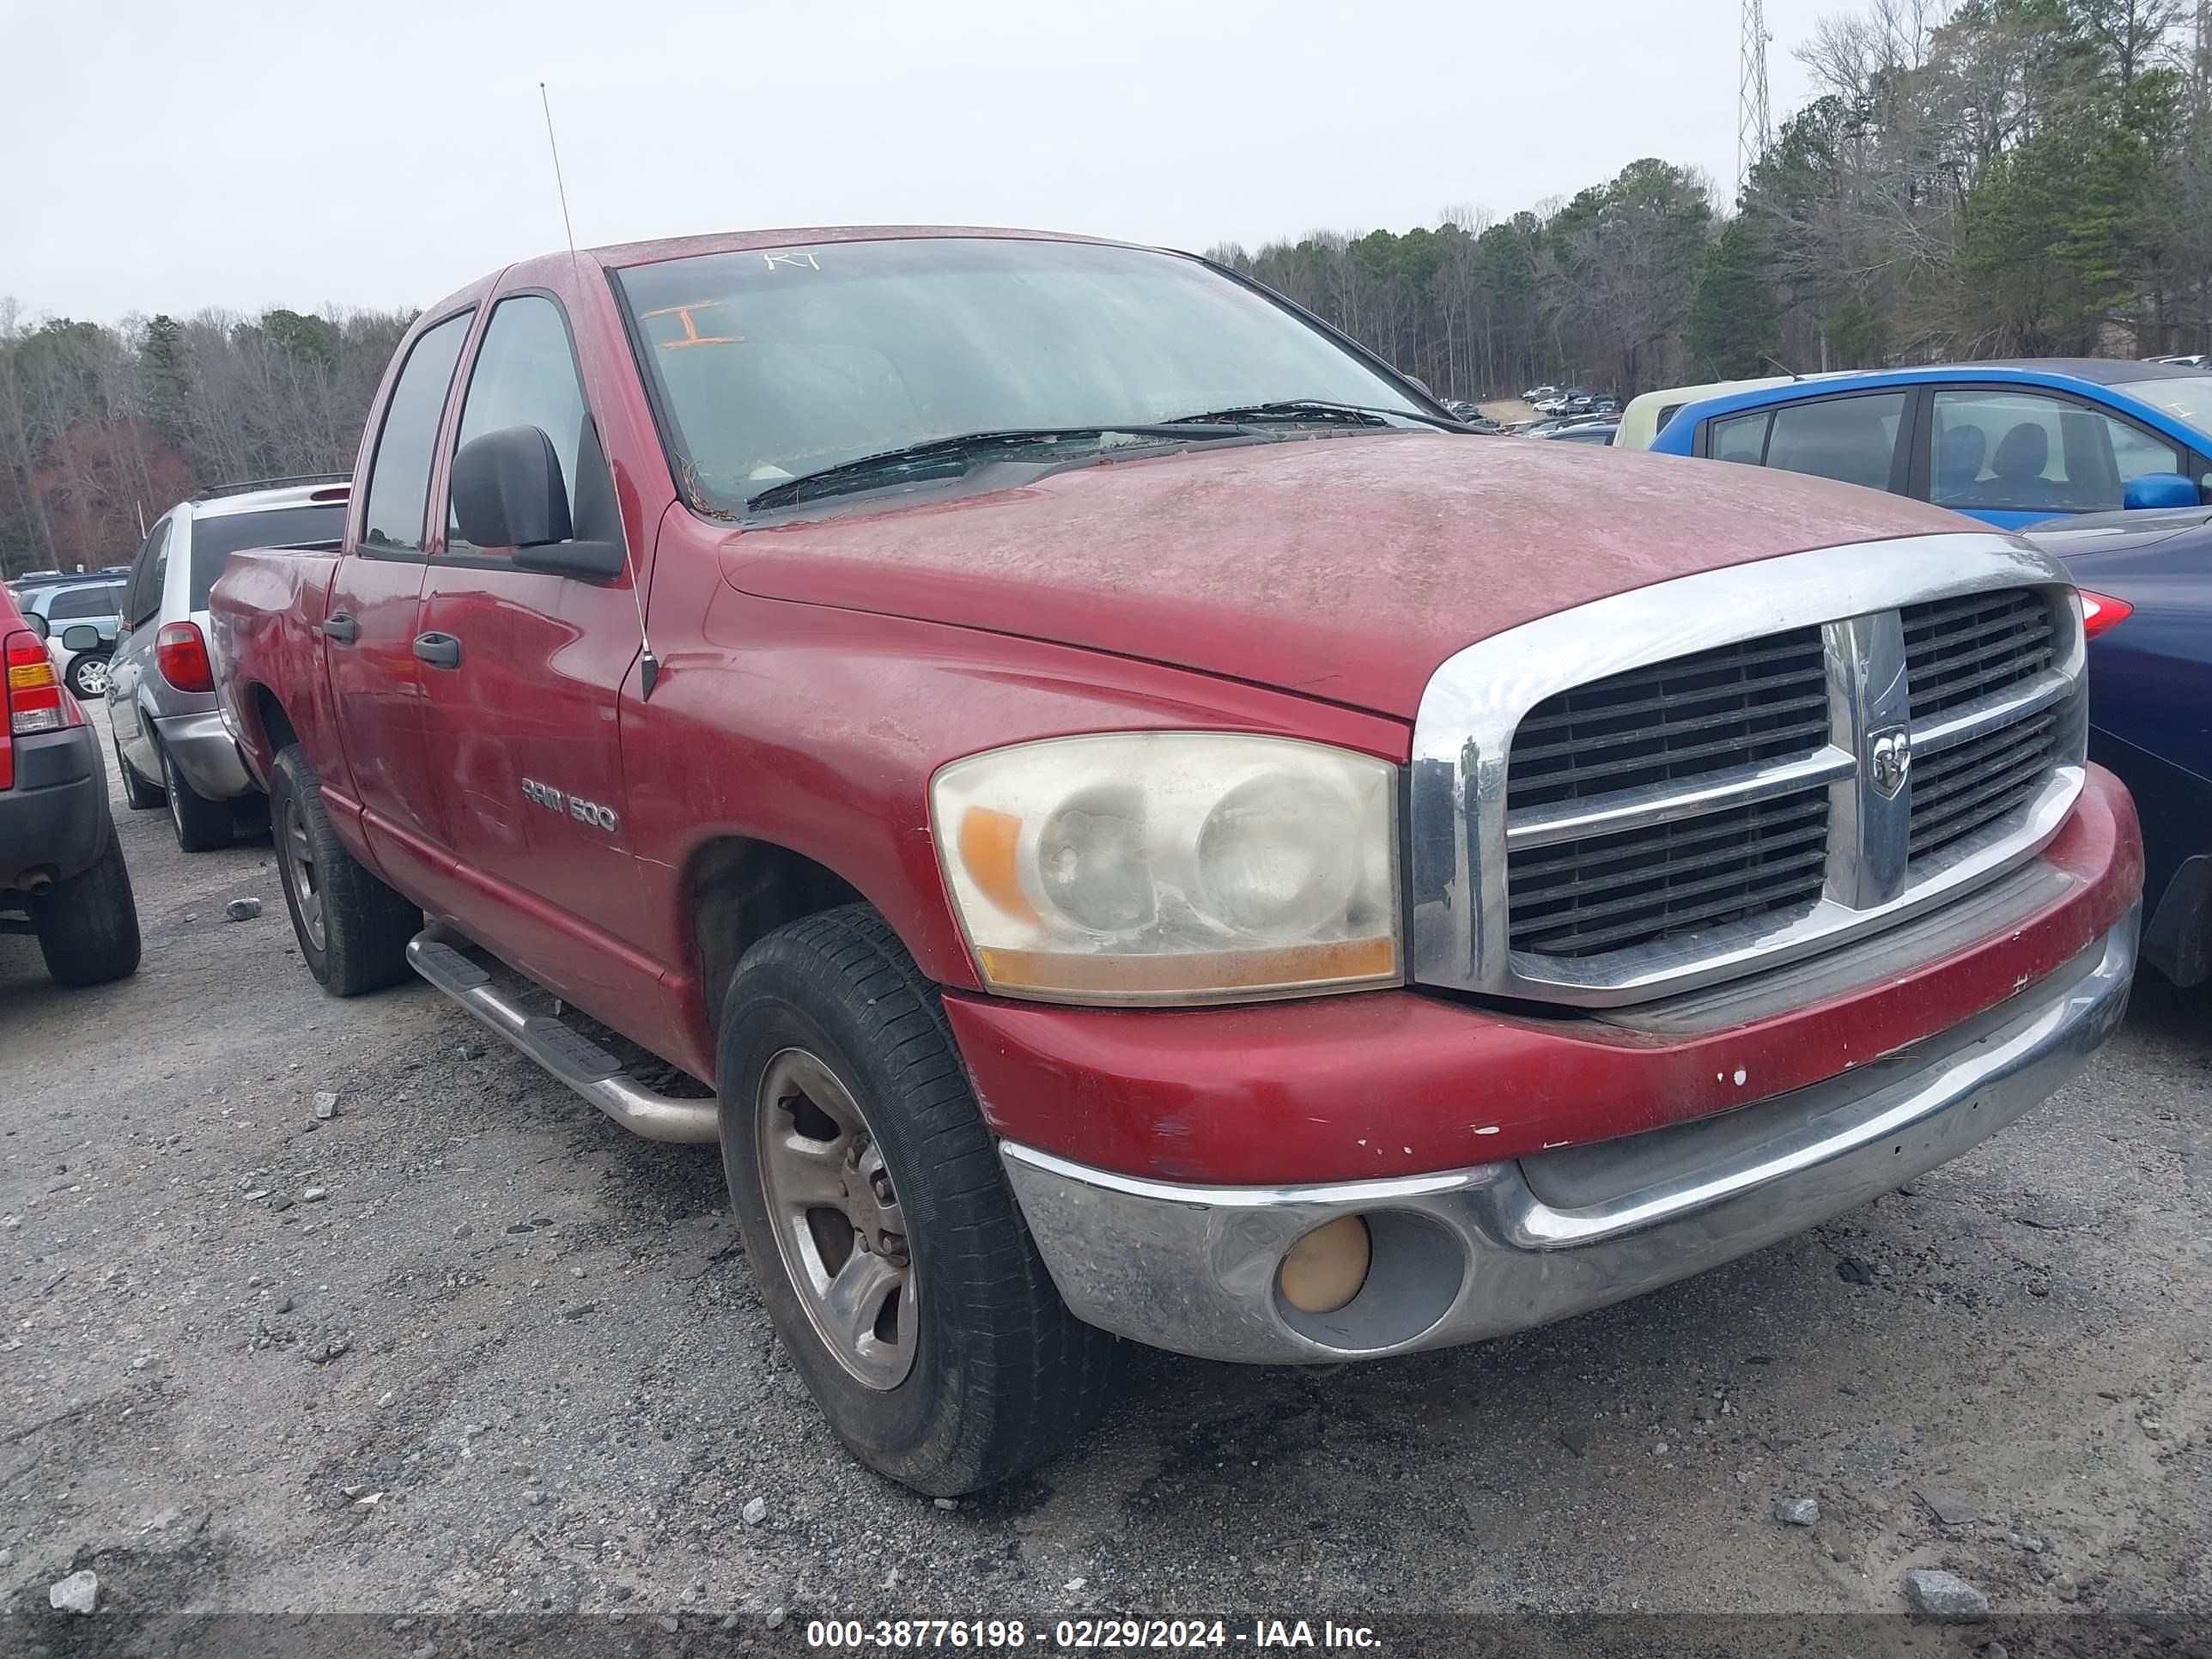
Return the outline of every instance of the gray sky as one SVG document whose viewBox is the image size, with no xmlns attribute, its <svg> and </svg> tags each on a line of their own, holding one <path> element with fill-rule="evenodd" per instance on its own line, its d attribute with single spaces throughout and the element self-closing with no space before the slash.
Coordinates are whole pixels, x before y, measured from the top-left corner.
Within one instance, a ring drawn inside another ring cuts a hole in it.
<svg viewBox="0 0 2212 1659">
<path fill-rule="evenodd" d="M 1188 247 L 1291 236 L 1316 228 L 1406 229 L 1462 203 L 1503 215 L 1603 179 L 1644 154 L 1702 167 L 1727 193 L 1735 166 L 1738 8 L 1735 0 L 1407 0 L 1358 5 L 1345 0 L 652 0 L 652 3 L 392 0 L 0 0 L 0 34 L 15 70 L 0 105 L 0 288 L 28 312 L 111 320 L 132 311 L 423 305 L 487 270 L 562 243 L 536 84 L 550 83 L 579 242 L 790 224 L 945 222 L 1056 228 Z M 1777 120 L 1805 95 L 1790 48 L 1848 0 L 1766 0 Z"/>
</svg>

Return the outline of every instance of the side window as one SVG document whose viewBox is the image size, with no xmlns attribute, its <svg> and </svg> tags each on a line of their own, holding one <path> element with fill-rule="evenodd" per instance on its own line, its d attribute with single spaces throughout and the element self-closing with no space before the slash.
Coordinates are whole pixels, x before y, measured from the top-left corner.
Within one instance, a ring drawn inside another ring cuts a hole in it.
<svg viewBox="0 0 2212 1659">
<path fill-rule="evenodd" d="M 1711 458 L 1756 465 L 1763 464 L 1771 411 L 1761 410 L 1712 422 L 1708 435 L 1708 453 Z"/>
<path fill-rule="evenodd" d="M 387 404 L 368 482 L 361 546 L 363 551 L 420 551 L 423 544 L 430 474 L 441 414 L 473 313 L 463 313 L 426 331 L 413 346 Z"/>
<path fill-rule="evenodd" d="M 1881 490 L 1887 489 L 1907 393 L 1902 391 L 1808 400 L 1776 408 L 1763 464 L 1771 468 L 1825 477 Z"/>
<path fill-rule="evenodd" d="M 526 294 L 502 301 L 494 311 L 471 369 L 456 441 L 456 449 L 484 434 L 520 426 L 537 427 L 549 436 L 561 466 L 573 521 L 580 536 L 593 515 L 594 496 L 605 490 L 605 469 L 589 426 L 585 395 L 562 314 L 552 300 Z M 448 546 L 480 551 L 463 538 L 449 509 Z"/>
<path fill-rule="evenodd" d="M 55 595 L 47 611 L 50 621 L 76 620 L 104 617 L 114 615 L 114 589 L 108 587 L 67 589 Z"/>
<path fill-rule="evenodd" d="M 134 629 L 151 620 L 160 609 L 167 568 L 167 548 L 172 521 L 165 517 L 154 526 L 135 562 L 127 599 L 127 618 Z"/>
<path fill-rule="evenodd" d="M 1930 499 L 1939 505 L 2000 511 L 2082 512 L 2118 509 L 2128 482 L 2146 473 L 2183 471 L 2184 459 L 2172 444 L 2112 415 L 2063 399 L 2028 392 L 1984 388 L 1940 390 L 1934 394 L 1929 471 Z"/>
</svg>

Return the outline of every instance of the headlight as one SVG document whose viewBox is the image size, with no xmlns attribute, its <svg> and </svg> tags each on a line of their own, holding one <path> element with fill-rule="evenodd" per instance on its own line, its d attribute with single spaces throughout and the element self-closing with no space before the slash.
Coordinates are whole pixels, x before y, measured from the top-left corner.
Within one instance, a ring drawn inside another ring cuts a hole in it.
<svg viewBox="0 0 2212 1659">
<path fill-rule="evenodd" d="M 1401 978 L 1395 816 L 1396 768 L 1372 757 L 1296 740 L 1245 735 L 1168 732 L 1045 740 L 979 755 L 944 768 L 933 782 L 933 823 L 950 889 L 984 981 L 998 993 L 1075 1002 L 1205 1002 L 1301 994 L 1398 982 Z"/>
</svg>

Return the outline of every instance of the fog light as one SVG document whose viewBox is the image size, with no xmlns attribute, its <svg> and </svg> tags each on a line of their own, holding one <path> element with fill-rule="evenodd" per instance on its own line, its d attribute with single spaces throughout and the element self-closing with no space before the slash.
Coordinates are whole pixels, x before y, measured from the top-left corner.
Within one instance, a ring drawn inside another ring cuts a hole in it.
<svg viewBox="0 0 2212 1659">
<path fill-rule="evenodd" d="M 1280 1294 L 1292 1308 L 1310 1315 L 1335 1312 L 1352 1301 L 1364 1285 L 1370 1266 L 1371 1245 L 1366 1222 L 1357 1215 L 1339 1218 L 1304 1235 L 1289 1249 L 1279 1267 L 1278 1278 Z"/>
</svg>

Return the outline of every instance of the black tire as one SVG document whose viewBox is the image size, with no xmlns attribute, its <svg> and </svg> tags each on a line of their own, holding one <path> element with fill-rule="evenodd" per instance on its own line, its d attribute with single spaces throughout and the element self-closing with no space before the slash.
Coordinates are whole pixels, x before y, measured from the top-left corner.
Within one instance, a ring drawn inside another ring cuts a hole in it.
<svg viewBox="0 0 2212 1659">
<path fill-rule="evenodd" d="M 281 750 L 272 767 L 270 806 L 280 879 L 303 962 L 327 994 L 347 998 L 397 983 L 409 975 L 405 946 L 424 925 L 421 911 L 359 862 L 335 834 L 323 805 L 318 780 L 299 744 Z"/>
<path fill-rule="evenodd" d="M 925 1494 L 950 1497 L 994 1484 L 1042 1462 L 1079 1437 L 1101 1413 L 1113 1380 L 1115 1340 L 1073 1316 L 1056 1291 L 1005 1180 L 933 985 L 921 974 L 881 916 L 866 906 L 850 906 L 799 920 L 762 939 L 744 954 L 724 998 L 717 1063 L 725 1168 L 737 1221 L 763 1295 L 786 1349 L 838 1437 L 862 1462 Z M 774 1061 L 797 1049 L 822 1062 L 860 1108 L 903 1218 L 915 1320 L 909 1368 L 894 1387 L 859 1381 L 817 1328 L 775 1227 L 757 1129 L 761 1090 Z"/>
<path fill-rule="evenodd" d="M 157 747 L 173 829 L 179 848 L 188 854 L 219 849 L 231 844 L 234 833 L 234 811 L 229 801 L 211 801 L 199 795 L 179 771 L 167 750 Z"/>
<path fill-rule="evenodd" d="M 75 988 L 104 983 L 132 975 L 141 961 L 142 940 L 135 899 L 117 832 L 112 820 L 103 825 L 106 842 L 100 855 L 88 869 L 64 881 L 56 882 L 32 897 L 28 909 L 47 969 L 58 984 Z"/>
<path fill-rule="evenodd" d="M 166 794 L 160 787 L 143 779 L 125 757 L 118 740 L 111 734 L 111 743 L 122 782 L 125 801 L 133 811 L 146 811 L 161 807 L 166 803 Z"/>
<path fill-rule="evenodd" d="M 84 653 L 72 658 L 64 677 L 70 690 L 82 701 L 105 697 L 105 672 L 109 659 L 105 653 Z M 94 689 L 84 677 L 95 666 L 102 671 L 100 686 Z"/>
</svg>

